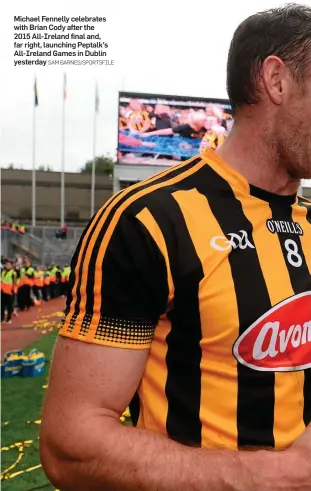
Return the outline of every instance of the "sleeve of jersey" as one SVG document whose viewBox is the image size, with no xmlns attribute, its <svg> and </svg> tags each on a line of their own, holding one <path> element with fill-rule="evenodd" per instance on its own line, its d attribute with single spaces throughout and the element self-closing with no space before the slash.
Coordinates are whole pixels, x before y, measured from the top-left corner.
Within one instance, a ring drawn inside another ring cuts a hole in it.
<svg viewBox="0 0 311 491">
<path fill-rule="evenodd" d="M 160 316 L 166 312 L 169 293 L 167 263 L 154 238 L 140 220 L 123 212 L 116 225 L 103 223 L 99 231 L 97 226 L 93 231 L 89 226 L 91 236 L 88 242 L 86 234 L 76 253 L 76 264 L 70 279 L 71 292 L 68 297 L 65 318 L 59 335 L 95 344 L 117 347 L 143 349 L 150 347 L 155 329 Z"/>
</svg>

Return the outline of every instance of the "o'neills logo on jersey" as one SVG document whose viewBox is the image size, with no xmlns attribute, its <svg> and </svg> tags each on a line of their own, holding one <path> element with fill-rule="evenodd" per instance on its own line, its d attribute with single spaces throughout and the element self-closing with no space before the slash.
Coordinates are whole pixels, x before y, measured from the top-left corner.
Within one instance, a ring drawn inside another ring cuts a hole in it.
<svg viewBox="0 0 311 491">
<path fill-rule="evenodd" d="M 240 363 L 255 370 L 262 371 L 296 371 L 311 368 L 311 291 L 309 291 L 289 298 L 276 305 L 254 323 L 238 338 L 233 347 L 233 354 Z"/>
<path fill-rule="evenodd" d="M 268 219 L 266 223 L 268 230 L 272 233 L 284 233 L 296 235 L 303 235 L 303 231 L 302 228 L 299 223 L 291 221 L 287 221 Z"/>
</svg>

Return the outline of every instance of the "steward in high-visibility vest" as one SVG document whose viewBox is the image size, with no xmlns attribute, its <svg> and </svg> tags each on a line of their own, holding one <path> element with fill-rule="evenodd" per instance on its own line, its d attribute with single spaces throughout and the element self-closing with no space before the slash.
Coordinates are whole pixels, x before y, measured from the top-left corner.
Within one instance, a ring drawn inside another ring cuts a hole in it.
<svg viewBox="0 0 311 491">
<path fill-rule="evenodd" d="M 56 283 L 57 278 L 56 277 L 56 276 L 58 269 L 55 265 L 52 264 L 50 267 L 50 283 Z"/>
<path fill-rule="evenodd" d="M 1 274 L 1 292 L 8 295 L 14 295 L 15 291 L 16 283 L 16 273 L 13 267 L 12 263 L 5 263 L 7 264 L 11 264 L 12 268 L 10 269 L 4 268 Z"/>
<path fill-rule="evenodd" d="M 70 266 L 66 265 L 63 269 L 61 273 L 62 289 L 62 295 L 65 296 L 67 295 L 69 282 L 69 278 L 71 270 Z"/>
<path fill-rule="evenodd" d="M 31 286 L 29 287 L 33 287 L 35 283 L 34 284 L 35 276 L 35 270 L 32 266 L 31 263 L 27 268 L 26 266 L 25 277 L 25 284 Z"/>
<path fill-rule="evenodd" d="M 51 275 L 49 270 L 45 270 L 44 273 L 44 284 L 45 286 L 49 286 L 50 284 L 50 279 Z"/>
<path fill-rule="evenodd" d="M 62 271 L 60 267 L 58 266 L 56 266 L 56 297 L 59 297 L 62 293 Z"/>
<path fill-rule="evenodd" d="M 41 267 L 37 267 L 37 270 L 35 271 L 34 280 L 35 285 L 39 288 L 42 288 L 44 284 L 44 271 L 39 268 Z"/>
<path fill-rule="evenodd" d="M 35 270 L 28 259 L 25 262 L 25 276 L 24 280 L 25 290 L 25 308 L 27 309 L 31 307 L 32 305 L 32 288 L 34 285 L 34 280 Z"/>
<path fill-rule="evenodd" d="M 22 266 L 19 271 L 17 286 L 18 286 L 17 297 L 17 301 L 18 307 L 22 312 L 26 307 L 26 290 L 25 286 L 26 270 L 25 266 Z"/>
<path fill-rule="evenodd" d="M 34 281 L 33 288 L 33 292 L 35 299 L 35 304 L 39 306 L 42 296 L 42 289 L 44 285 L 44 272 L 42 271 L 41 270 L 38 266 L 34 273 L 34 278 L 33 283 Z"/>
<path fill-rule="evenodd" d="M 66 281 L 66 272 L 64 267 L 61 271 L 61 283 L 65 283 Z"/>
<path fill-rule="evenodd" d="M 57 285 L 58 283 L 58 279 L 57 277 L 59 272 L 58 267 L 52 264 L 50 267 L 50 292 L 51 298 L 56 298 L 58 295 L 58 289 Z"/>
<path fill-rule="evenodd" d="M 20 271 L 19 267 L 15 266 L 16 280 L 16 289 L 15 293 L 17 293 L 20 285 Z"/>
<path fill-rule="evenodd" d="M 63 269 L 61 273 L 62 281 L 62 283 L 68 282 L 69 280 L 69 278 L 71 270 L 70 266 L 68 266 L 66 265 Z"/>
<path fill-rule="evenodd" d="M 19 281 L 20 286 L 19 287 L 23 286 L 25 283 L 26 270 L 25 266 L 22 266 L 20 269 L 20 283 Z"/>
<path fill-rule="evenodd" d="M 14 269 L 13 270 L 13 265 L 11 261 L 6 261 L 5 266 L 1 273 L 1 322 L 4 322 L 5 318 L 5 312 L 7 315 L 6 322 L 10 324 L 13 310 L 13 303 L 16 286 L 16 273 Z"/>
<path fill-rule="evenodd" d="M 61 283 L 61 271 L 62 271 L 60 267 L 58 266 L 56 266 L 56 279 L 57 283 Z"/>
<path fill-rule="evenodd" d="M 43 268 L 43 278 L 42 297 L 43 301 L 48 301 L 50 297 L 50 287 L 49 289 L 50 283 L 50 273 L 47 269 Z"/>
</svg>

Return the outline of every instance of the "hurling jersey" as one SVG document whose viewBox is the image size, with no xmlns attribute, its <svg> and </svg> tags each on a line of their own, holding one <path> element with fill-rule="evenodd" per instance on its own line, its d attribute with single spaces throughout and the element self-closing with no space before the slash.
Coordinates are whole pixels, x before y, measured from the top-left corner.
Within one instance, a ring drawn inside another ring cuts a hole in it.
<svg viewBox="0 0 311 491">
<path fill-rule="evenodd" d="M 133 111 L 130 115 L 128 119 L 128 124 L 130 128 L 140 132 L 146 131 L 149 127 L 151 122 L 150 119 L 149 113 L 146 111 Z"/>
<path fill-rule="evenodd" d="M 119 348 L 149 349 L 149 355 L 143 376 L 131 406 L 133 420 L 137 426 L 158 432 L 186 445 L 232 449 L 254 447 L 285 448 L 297 438 L 311 421 L 311 203 L 300 197 L 275 195 L 251 185 L 211 150 L 206 150 L 203 155 L 182 163 L 116 194 L 97 213 L 84 232 L 73 259 L 66 315 L 60 335 L 91 343 Z"/>
</svg>

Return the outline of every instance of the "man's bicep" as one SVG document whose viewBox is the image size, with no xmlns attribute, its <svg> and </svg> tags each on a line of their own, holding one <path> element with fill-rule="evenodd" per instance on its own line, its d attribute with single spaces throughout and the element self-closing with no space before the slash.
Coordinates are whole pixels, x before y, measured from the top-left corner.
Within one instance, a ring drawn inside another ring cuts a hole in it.
<svg viewBox="0 0 311 491">
<path fill-rule="evenodd" d="M 79 268 L 75 270 L 75 283 L 72 287 L 72 293 L 69 297 L 70 301 L 67 305 L 67 313 L 64 324 L 61 330 L 61 335 L 87 342 L 109 346 L 142 349 L 149 348 L 152 340 L 154 329 L 161 314 L 165 313 L 167 305 L 169 292 L 167 266 L 162 252 L 154 239 L 144 225 L 137 219 L 124 213 L 116 224 L 108 240 L 109 227 L 101 238 L 101 242 L 91 241 L 94 245 L 92 250 L 86 250 L 82 257 Z"/>
<path fill-rule="evenodd" d="M 137 350 L 121 349 L 84 343 L 75 340 L 59 337 L 55 347 L 45 407 L 45 415 L 53 425 L 54 415 L 59 415 L 64 421 L 78 412 L 100 411 L 108 416 L 119 417 L 129 404 L 140 382 L 145 366 L 148 355 L 148 350 Z"/>
</svg>

